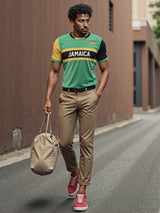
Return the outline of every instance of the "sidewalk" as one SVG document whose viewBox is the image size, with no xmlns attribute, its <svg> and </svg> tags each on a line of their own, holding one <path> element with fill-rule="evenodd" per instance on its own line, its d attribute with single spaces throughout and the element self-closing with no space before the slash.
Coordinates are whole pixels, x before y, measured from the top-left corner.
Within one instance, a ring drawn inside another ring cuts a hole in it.
<svg viewBox="0 0 160 213">
<path fill-rule="evenodd" d="M 26 148 L 19 151 L 15 151 L 7 154 L 1 155 L 0 156 L 0 168 L 6 166 L 7 166 L 14 163 L 27 159 L 30 157 L 30 148 Z M 98 135 L 108 131 L 112 130 L 116 128 L 120 128 L 129 124 L 139 121 L 142 118 L 135 116 L 133 118 L 126 120 L 124 120 L 120 122 L 113 123 L 113 124 L 98 128 L 95 131 L 95 135 Z M 79 136 L 77 135 L 75 135 L 74 140 L 74 142 L 78 142 L 79 138 Z"/>
</svg>

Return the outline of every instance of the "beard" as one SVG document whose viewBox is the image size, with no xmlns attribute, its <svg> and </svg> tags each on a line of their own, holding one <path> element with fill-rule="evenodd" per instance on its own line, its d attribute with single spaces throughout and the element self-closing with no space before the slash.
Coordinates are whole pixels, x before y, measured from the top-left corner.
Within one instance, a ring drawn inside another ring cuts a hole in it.
<svg viewBox="0 0 160 213">
<path fill-rule="evenodd" d="M 80 28 L 75 22 L 74 27 L 74 29 L 77 33 L 83 37 L 88 34 L 89 30 L 89 28 L 87 27 L 83 27 L 81 30 Z"/>
<path fill-rule="evenodd" d="M 89 30 L 89 28 L 82 28 L 80 32 L 81 32 L 81 35 L 85 35 L 88 34 Z"/>
</svg>

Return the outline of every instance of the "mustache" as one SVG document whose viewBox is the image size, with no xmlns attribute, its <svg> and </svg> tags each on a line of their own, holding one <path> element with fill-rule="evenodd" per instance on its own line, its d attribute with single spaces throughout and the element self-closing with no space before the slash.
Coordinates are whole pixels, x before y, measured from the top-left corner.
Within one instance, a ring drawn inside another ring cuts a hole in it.
<svg viewBox="0 0 160 213">
<path fill-rule="evenodd" d="M 89 30 L 89 28 L 87 27 L 83 27 L 82 30 Z"/>
</svg>

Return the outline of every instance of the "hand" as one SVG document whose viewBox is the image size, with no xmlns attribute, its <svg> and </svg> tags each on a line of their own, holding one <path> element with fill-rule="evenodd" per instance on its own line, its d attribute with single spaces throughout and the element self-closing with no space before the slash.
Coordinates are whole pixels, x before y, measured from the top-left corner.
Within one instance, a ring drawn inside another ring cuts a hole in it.
<svg viewBox="0 0 160 213">
<path fill-rule="evenodd" d="M 45 104 L 43 108 L 44 113 L 47 114 L 51 113 L 51 101 L 50 100 L 46 100 Z"/>
<path fill-rule="evenodd" d="M 96 94 L 98 99 L 99 100 L 101 96 L 101 94 L 99 94 L 96 90 Z"/>
</svg>

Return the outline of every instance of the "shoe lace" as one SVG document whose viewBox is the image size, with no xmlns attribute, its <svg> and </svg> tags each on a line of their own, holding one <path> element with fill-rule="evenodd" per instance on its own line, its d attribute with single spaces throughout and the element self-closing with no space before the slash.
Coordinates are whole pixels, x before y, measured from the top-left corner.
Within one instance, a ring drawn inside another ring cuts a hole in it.
<svg viewBox="0 0 160 213">
<path fill-rule="evenodd" d="M 82 203 L 83 202 L 84 194 L 77 194 L 77 201 L 78 203 Z"/>
<path fill-rule="evenodd" d="M 75 183 L 77 177 L 75 176 L 76 177 L 71 177 L 70 185 L 73 187 L 74 187 Z"/>
</svg>

